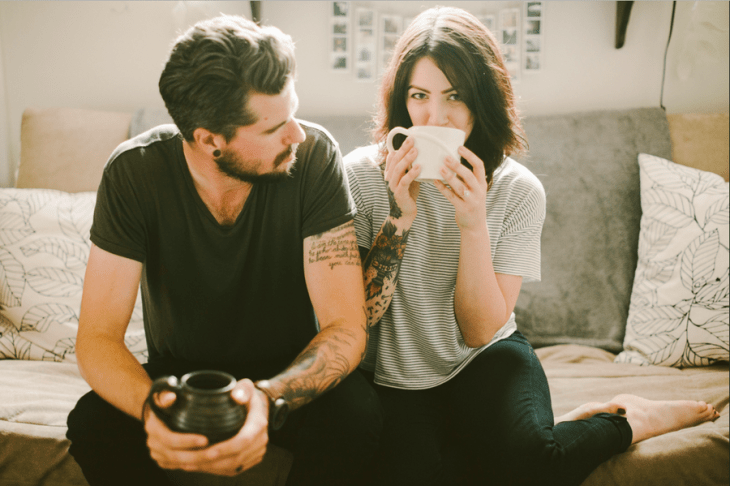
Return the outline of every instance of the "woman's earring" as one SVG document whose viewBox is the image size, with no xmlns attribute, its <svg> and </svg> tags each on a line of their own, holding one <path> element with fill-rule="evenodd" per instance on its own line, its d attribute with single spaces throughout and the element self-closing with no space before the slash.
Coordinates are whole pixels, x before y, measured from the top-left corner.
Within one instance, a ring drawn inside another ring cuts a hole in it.
<svg viewBox="0 0 730 486">
<path fill-rule="evenodd" d="M 221 151 L 218 149 L 216 149 L 215 151 L 214 149 L 213 155 L 216 159 L 217 158 L 221 156 Z"/>
</svg>

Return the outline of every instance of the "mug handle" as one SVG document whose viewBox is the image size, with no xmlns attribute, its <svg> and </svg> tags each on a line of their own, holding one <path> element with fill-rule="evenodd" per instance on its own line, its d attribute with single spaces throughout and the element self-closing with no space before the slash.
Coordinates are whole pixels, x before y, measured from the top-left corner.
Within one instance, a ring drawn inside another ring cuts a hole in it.
<svg viewBox="0 0 730 486">
<path fill-rule="evenodd" d="M 171 414 L 165 409 L 158 406 L 154 398 L 155 394 L 165 391 L 170 391 L 176 394 L 180 390 L 180 386 L 178 380 L 175 376 L 169 376 L 165 377 L 161 377 L 156 379 L 153 383 L 147 398 L 147 402 L 152 410 L 166 425 L 171 421 Z"/>
<path fill-rule="evenodd" d="M 400 134 L 407 136 L 411 133 L 408 130 L 402 127 L 395 127 L 389 132 L 386 143 L 389 152 L 395 152 L 395 149 L 392 143 L 393 139 L 395 135 Z"/>
</svg>

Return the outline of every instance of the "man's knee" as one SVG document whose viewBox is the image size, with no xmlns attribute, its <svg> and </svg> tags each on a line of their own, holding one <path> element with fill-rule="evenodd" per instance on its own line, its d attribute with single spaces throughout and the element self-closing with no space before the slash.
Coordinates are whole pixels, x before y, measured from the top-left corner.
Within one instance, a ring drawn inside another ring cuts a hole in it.
<svg viewBox="0 0 730 486">
<path fill-rule="evenodd" d="M 120 435 L 137 437 L 145 435 L 140 422 L 128 416 L 108 403 L 92 391 L 81 397 L 74 408 L 70 413 L 67 420 L 68 429 L 67 436 L 71 441 L 92 441 L 96 440 L 117 441 Z"/>
<path fill-rule="evenodd" d="M 93 486 L 100 485 L 108 486 L 147 485 L 161 486 L 170 484 L 163 472 L 151 459 L 146 444 L 146 436 L 142 423 L 117 409 L 101 398 L 93 391 L 82 397 L 69 415 L 67 437 L 71 442 L 69 451 L 81 468 L 88 483 Z"/>
<path fill-rule="evenodd" d="M 334 388 L 318 398 L 312 403 L 306 406 L 308 427 L 313 427 L 325 429 L 334 436 L 358 438 L 367 442 L 378 442 L 383 425 L 383 411 L 377 394 L 370 384 L 359 372 L 355 371 Z"/>
<path fill-rule="evenodd" d="M 330 391 L 332 403 L 328 405 L 341 411 L 342 420 L 352 427 L 361 427 L 376 432 L 379 436 L 383 423 L 383 411 L 377 393 L 370 384 L 359 372 L 355 371 L 336 387 Z"/>
</svg>

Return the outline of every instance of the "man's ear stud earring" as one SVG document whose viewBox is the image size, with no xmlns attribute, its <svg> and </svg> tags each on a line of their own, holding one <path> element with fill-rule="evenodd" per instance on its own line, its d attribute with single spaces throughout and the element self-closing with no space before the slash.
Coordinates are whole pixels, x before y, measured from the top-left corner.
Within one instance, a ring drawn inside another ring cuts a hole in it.
<svg viewBox="0 0 730 486">
<path fill-rule="evenodd" d="M 221 151 L 217 149 L 213 152 L 213 156 L 216 157 L 216 158 L 221 156 Z"/>
</svg>

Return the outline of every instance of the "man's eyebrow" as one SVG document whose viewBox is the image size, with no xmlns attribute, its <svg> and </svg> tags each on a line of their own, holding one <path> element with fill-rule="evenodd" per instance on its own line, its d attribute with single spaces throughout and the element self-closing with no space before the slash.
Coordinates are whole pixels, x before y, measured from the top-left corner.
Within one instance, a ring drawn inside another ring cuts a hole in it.
<svg viewBox="0 0 730 486">
<path fill-rule="evenodd" d="M 275 126 L 262 132 L 262 133 L 267 135 L 275 132 L 280 128 L 285 125 L 289 122 L 289 119 L 287 119 Z M 292 116 L 298 111 L 299 105 L 299 101 L 297 97 L 296 101 L 293 112 L 292 111 Z"/>
<path fill-rule="evenodd" d="M 271 134 L 275 132 L 280 128 L 285 125 L 288 121 L 289 120 L 286 120 L 273 127 L 264 131 L 263 133 L 266 134 Z"/>
<path fill-rule="evenodd" d="M 411 89 L 416 89 L 430 94 L 430 91 L 420 87 L 413 85 L 408 86 L 409 91 Z M 458 90 L 454 87 L 451 87 L 441 92 L 442 94 L 446 94 Z"/>
</svg>

